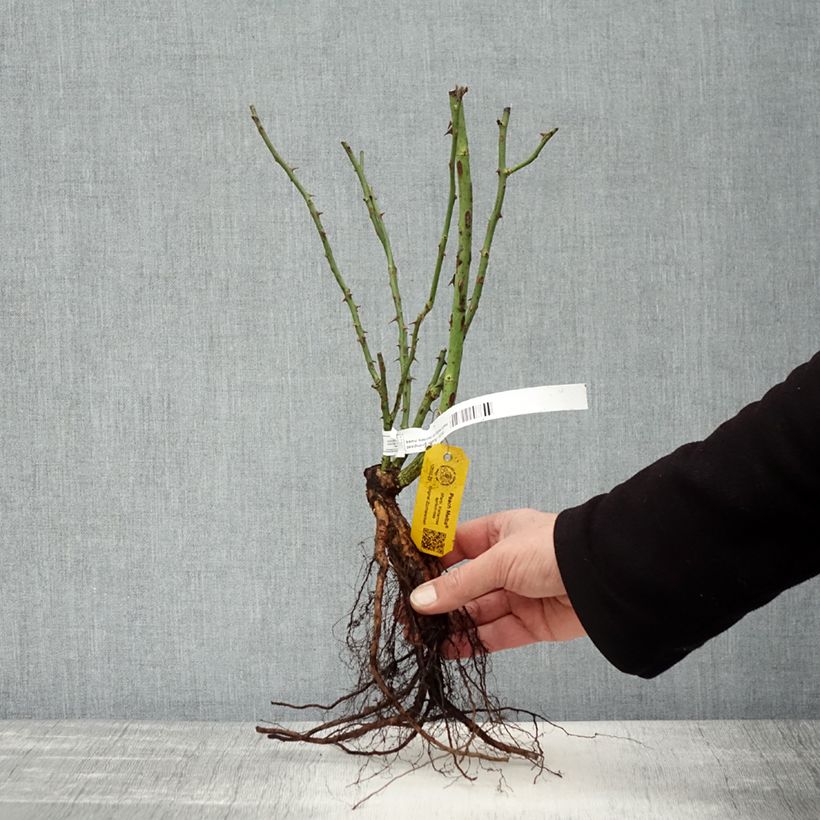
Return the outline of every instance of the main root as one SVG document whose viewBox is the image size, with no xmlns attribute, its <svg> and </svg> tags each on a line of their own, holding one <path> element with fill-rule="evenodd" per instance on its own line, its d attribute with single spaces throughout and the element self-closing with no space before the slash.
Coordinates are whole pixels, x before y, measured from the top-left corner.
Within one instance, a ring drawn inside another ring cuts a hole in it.
<svg viewBox="0 0 820 820">
<path fill-rule="evenodd" d="M 419 616 L 408 603 L 410 593 L 419 584 L 438 576 L 442 570 L 438 559 L 418 551 L 411 540 L 410 527 L 396 500 L 400 490 L 395 472 L 383 471 L 377 464 L 365 470 L 367 498 L 376 520 L 374 552 L 367 565 L 347 627 L 347 643 L 360 674 L 353 690 L 330 704 L 291 704 L 273 700 L 271 705 L 291 709 L 317 708 L 336 715 L 304 732 L 281 726 L 256 726 L 256 730 L 275 740 L 337 746 L 349 754 L 371 757 L 397 755 L 416 738 L 424 740 L 431 765 L 440 769 L 436 761 L 446 760 L 464 776 L 474 780 L 469 768 L 472 761 L 499 763 L 518 757 L 533 763 L 540 773 L 546 769 L 535 713 L 500 706 L 487 690 L 488 659 L 469 614 L 464 609 L 447 615 Z M 468 659 L 444 660 L 440 649 L 451 634 L 467 634 L 475 652 Z M 527 715 L 530 720 L 526 725 L 504 720 L 503 713 Z"/>
</svg>

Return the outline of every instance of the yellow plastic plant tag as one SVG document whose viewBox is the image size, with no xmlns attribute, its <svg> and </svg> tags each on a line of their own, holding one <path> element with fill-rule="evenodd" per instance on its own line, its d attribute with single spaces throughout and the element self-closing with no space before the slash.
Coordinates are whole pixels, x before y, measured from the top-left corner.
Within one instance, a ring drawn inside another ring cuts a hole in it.
<svg viewBox="0 0 820 820">
<path fill-rule="evenodd" d="M 441 443 L 429 447 L 425 452 L 418 485 L 411 528 L 411 536 L 418 550 L 441 558 L 453 549 L 460 504 L 466 482 L 469 460 L 461 448 Z"/>
</svg>

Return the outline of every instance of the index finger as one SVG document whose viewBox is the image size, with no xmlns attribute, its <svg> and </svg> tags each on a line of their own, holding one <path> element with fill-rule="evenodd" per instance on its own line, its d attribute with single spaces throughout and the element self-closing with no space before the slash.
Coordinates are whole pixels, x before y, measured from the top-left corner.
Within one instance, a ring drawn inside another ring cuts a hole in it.
<svg viewBox="0 0 820 820">
<path fill-rule="evenodd" d="M 443 566 L 448 568 L 466 559 L 471 559 L 476 557 L 498 542 L 502 526 L 507 516 L 507 512 L 498 512 L 470 520 L 457 525 L 453 550 L 440 559 Z"/>
</svg>

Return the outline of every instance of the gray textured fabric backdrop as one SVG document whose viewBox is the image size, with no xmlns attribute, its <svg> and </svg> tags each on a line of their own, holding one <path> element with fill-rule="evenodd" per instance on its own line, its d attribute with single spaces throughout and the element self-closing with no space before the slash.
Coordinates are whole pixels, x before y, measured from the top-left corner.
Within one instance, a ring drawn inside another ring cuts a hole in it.
<svg viewBox="0 0 820 820">
<path fill-rule="evenodd" d="M 384 262 L 340 139 L 362 151 L 391 232 L 409 311 L 418 311 L 432 270 L 446 201 L 448 90 L 463 83 L 473 154 L 477 222 L 482 232 L 495 192 L 496 117 L 510 104 L 509 159 L 523 160 L 547 128 L 561 129 L 537 162 L 511 179 L 482 304 L 465 359 L 461 396 L 548 383 L 586 381 L 591 410 L 500 421 L 458 435 L 473 460 L 463 518 L 518 505 L 558 510 L 609 488 L 681 443 L 704 436 L 818 349 L 819 5 L 814 2 L 394 2 L 8 2 L 0 2 L 0 436 L 0 716 L 270 719 L 270 697 L 329 700 L 348 685 L 334 623 L 348 612 L 363 539 L 373 534 L 360 471 L 379 456 L 378 409 L 346 314 L 303 201 L 267 153 L 247 114 L 253 102 L 276 143 L 314 195 L 375 347 L 393 345 Z M 502 698 L 563 718 L 819 717 L 820 582 L 813 581 L 785 593 L 655 681 L 632 679 L 609 666 L 588 641 L 530 647 L 496 656 L 496 687 Z M 443 307 L 430 322 L 421 361 L 429 366 L 447 327 Z"/>
</svg>

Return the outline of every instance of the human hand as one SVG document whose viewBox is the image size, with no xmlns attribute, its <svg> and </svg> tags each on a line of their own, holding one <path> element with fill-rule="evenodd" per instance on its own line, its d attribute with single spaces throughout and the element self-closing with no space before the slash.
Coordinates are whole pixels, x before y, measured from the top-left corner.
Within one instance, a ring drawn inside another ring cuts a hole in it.
<svg viewBox="0 0 820 820">
<path fill-rule="evenodd" d="M 586 634 L 568 598 L 556 561 L 553 537 L 556 514 L 529 509 L 516 509 L 497 513 L 472 520 L 458 526 L 453 550 L 440 560 L 450 570 L 439 577 L 416 588 L 410 598 L 411 606 L 421 614 L 429 615 L 448 612 L 463 606 L 477 626 L 477 636 L 489 652 L 541 641 L 569 640 Z M 452 658 L 470 656 L 474 649 L 465 634 L 453 634 L 441 649 L 444 655 Z M 466 559 L 470 561 L 460 566 L 453 566 Z"/>
</svg>

